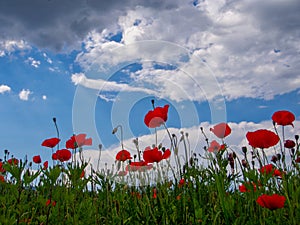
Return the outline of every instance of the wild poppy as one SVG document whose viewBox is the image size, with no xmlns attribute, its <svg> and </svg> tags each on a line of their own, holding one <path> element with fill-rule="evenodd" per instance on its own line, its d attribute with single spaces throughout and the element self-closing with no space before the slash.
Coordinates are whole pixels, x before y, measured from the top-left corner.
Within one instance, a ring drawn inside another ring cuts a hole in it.
<svg viewBox="0 0 300 225">
<path fill-rule="evenodd" d="M 210 128 L 210 131 L 214 133 L 218 138 L 224 138 L 230 134 L 231 133 L 231 129 L 227 123 L 220 123 L 216 125 L 212 128 Z"/>
<path fill-rule="evenodd" d="M 47 139 L 43 141 L 41 145 L 46 147 L 53 148 L 60 142 L 60 139 L 58 138 L 49 138 L 51 139 Z"/>
<path fill-rule="evenodd" d="M 284 147 L 290 149 L 294 148 L 296 145 L 296 143 L 292 140 L 286 140 L 284 144 Z"/>
<path fill-rule="evenodd" d="M 295 115 L 292 113 L 288 111 L 284 110 L 280 111 L 278 111 L 273 114 L 272 116 L 272 120 L 279 125 L 285 126 L 288 125 L 292 125 L 294 128 L 293 122 L 295 119 Z"/>
<path fill-rule="evenodd" d="M 239 188 L 240 192 L 245 192 L 256 191 L 256 184 L 252 182 L 252 183 L 249 182 L 244 184 L 239 185 Z"/>
<path fill-rule="evenodd" d="M 149 163 L 160 162 L 161 160 L 169 158 L 171 154 L 170 150 L 168 149 L 163 152 L 161 151 L 156 147 L 152 149 L 149 147 L 147 147 L 143 153 L 143 157 L 146 162 Z"/>
<path fill-rule="evenodd" d="M 125 161 L 129 159 L 133 159 L 132 158 L 129 152 L 129 151 L 122 149 L 124 150 L 119 151 L 116 156 L 116 160 L 119 161 Z"/>
<path fill-rule="evenodd" d="M 0 182 L 5 182 L 5 179 L 3 175 L 0 175 Z"/>
<path fill-rule="evenodd" d="M 248 132 L 246 135 L 246 137 L 250 145 L 254 148 L 262 148 L 262 149 L 271 147 L 275 145 L 279 142 L 279 138 L 278 135 L 271 131 L 265 129 L 261 129 L 253 132 Z"/>
<path fill-rule="evenodd" d="M 286 198 L 283 196 L 277 194 L 269 195 L 264 194 L 260 196 L 259 196 L 256 201 L 259 205 L 265 208 L 267 208 L 271 210 L 274 210 L 279 208 L 283 208 Z"/>
<path fill-rule="evenodd" d="M 165 105 L 164 107 L 157 107 L 153 110 L 149 111 L 145 116 L 144 119 L 144 123 L 145 123 L 147 127 L 151 128 L 155 128 L 160 126 L 165 122 L 167 121 L 168 115 L 168 111 L 169 105 Z"/>
<path fill-rule="evenodd" d="M 73 135 L 66 143 L 66 148 L 71 149 L 75 149 L 79 147 L 86 146 L 91 146 L 92 144 L 92 138 L 86 138 L 86 134 L 79 134 L 77 135 Z"/>
<path fill-rule="evenodd" d="M 71 152 L 67 149 L 60 149 L 62 150 L 57 150 L 56 153 L 57 160 L 62 161 L 60 162 L 68 161 L 71 157 L 72 156 Z M 53 155 L 52 156 L 53 158 Z"/>
<path fill-rule="evenodd" d="M 37 164 L 41 163 L 41 159 L 40 155 L 36 155 L 38 156 L 33 156 L 33 162 Z"/>
<path fill-rule="evenodd" d="M 43 170 L 46 170 L 48 167 L 48 161 L 45 161 L 43 164 Z"/>
<path fill-rule="evenodd" d="M 80 175 L 80 178 L 83 178 L 85 175 L 85 171 L 83 169 Z"/>
<path fill-rule="evenodd" d="M 184 186 L 186 182 L 185 181 L 182 177 L 182 180 L 181 178 L 178 184 L 179 189 L 180 188 Z"/>
<path fill-rule="evenodd" d="M 269 165 L 266 165 L 259 169 L 259 172 L 262 174 L 269 175 L 267 174 L 272 174 L 274 176 L 282 176 L 282 172 L 274 167 L 272 164 L 267 164 Z"/>
<path fill-rule="evenodd" d="M 0 173 L 5 173 L 5 169 L 3 167 L 3 163 L 4 162 L 0 161 Z"/>
<path fill-rule="evenodd" d="M 210 145 L 207 150 L 210 152 L 217 152 L 225 149 L 225 145 L 224 144 L 220 145 L 217 141 L 213 140 L 210 144 Z"/>
<path fill-rule="evenodd" d="M 52 154 L 52 160 L 57 160 L 58 159 L 57 154 L 56 152 Z"/>
<path fill-rule="evenodd" d="M 18 165 L 19 161 L 19 160 L 15 158 L 10 158 L 12 159 L 8 159 L 7 163 L 8 161 L 8 164 L 13 165 Z"/>
</svg>

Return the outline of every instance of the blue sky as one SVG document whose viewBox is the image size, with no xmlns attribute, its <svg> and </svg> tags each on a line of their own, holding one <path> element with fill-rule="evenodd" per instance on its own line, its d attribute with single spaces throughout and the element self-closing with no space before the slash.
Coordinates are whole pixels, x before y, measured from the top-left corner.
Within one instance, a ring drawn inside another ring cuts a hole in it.
<svg viewBox="0 0 300 225">
<path fill-rule="evenodd" d="M 1 121 L 0 150 L 7 149 L 17 157 L 31 156 L 40 154 L 44 160 L 50 157 L 49 151 L 40 145 L 44 139 L 57 136 L 52 118 L 57 118 L 62 144 L 74 133 L 85 132 L 94 139 L 94 150 L 100 142 L 108 149 L 119 144 L 118 136 L 111 135 L 112 128 L 121 123 L 124 128 L 124 138 L 129 140 L 135 137 L 154 133 L 143 124 L 144 115 L 152 108 L 150 101 L 154 98 L 158 107 L 167 103 L 171 105 L 167 126 L 175 128 L 190 128 L 204 122 L 213 123 L 224 118 L 243 130 L 242 121 L 253 122 L 259 126 L 270 120 L 272 113 L 282 109 L 291 110 L 299 121 L 300 115 L 300 62 L 300 31 L 299 1 L 293 0 L 284 1 L 280 0 L 264 3 L 257 1 L 173 1 L 145 1 L 129 0 L 121 4 L 117 1 L 71 1 L 27 1 L 10 0 L 12 1 L 0 1 L 0 96 L 0 113 Z"/>
</svg>

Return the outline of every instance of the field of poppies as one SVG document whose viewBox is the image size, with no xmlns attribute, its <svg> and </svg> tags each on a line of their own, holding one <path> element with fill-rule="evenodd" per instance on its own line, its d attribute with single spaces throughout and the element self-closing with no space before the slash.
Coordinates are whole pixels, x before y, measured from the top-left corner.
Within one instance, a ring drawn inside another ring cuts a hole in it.
<svg viewBox="0 0 300 225">
<path fill-rule="evenodd" d="M 144 122 L 147 127 L 155 130 L 163 125 L 170 140 L 169 146 L 164 146 L 160 143 L 151 143 L 143 149 L 139 146 L 138 139 L 134 139 L 136 149 L 125 149 L 121 140 L 120 151 L 115 155 L 115 171 L 96 168 L 88 168 L 88 164 L 82 156 L 85 146 L 92 146 L 92 139 L 86 134 L 76 134 L 64 142 L 60 139 L 58 129 L 57 136 L 40 141 L 42 146 L 52 151 L 52 161 L 43 161 L 38 154 L 31 159 L 18 159 L 13 157 L 11 152 L 6 149 L 0 163 L 0 224 L 299 224 L 300 218 L 300 162 L 299 135 L 295 134 L 293 138 L 287 139 L 284 131 L 287 126 L 294 126 L 295 116 L 292 112 L 281 110 L 272 114 L 273 130 L 262 129 L 245 133 L 249 145 L 241 148 L 239 152 L 235 152 L 226 143 L 226 137 L 231 134 L 231 127 L 226 123 L 219 123 L 208 129 L 202 128 L 204 156 L 189 152 L 188 143 L 188 135 L 183 133 L 181 137 L 171 134 L 166 126 L 169 105 L 158 106 L 152 101 L 153 109 L 145 113 Z M 208 140 L 206 132 L 213 132 L 215 140 Z M 117 126 L 111 133 L 122 132 L 122 126 Z M 179 148 L 179 142 L 185 143 L 184 148 Z M 129 185 L 133 179 L 138 185 Z M 55 117 L 53 121 L 57 129 Z M 185 156 L 179 158 L 179 153 Z"/>
</svg>

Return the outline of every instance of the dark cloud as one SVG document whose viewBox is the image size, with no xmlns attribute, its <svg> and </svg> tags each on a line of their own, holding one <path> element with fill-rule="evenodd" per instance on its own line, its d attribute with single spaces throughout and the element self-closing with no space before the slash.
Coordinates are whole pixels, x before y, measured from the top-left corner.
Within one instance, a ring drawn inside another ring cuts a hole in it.
<svg viewBox="0 0 300 225">
<path fill-rule="evenodd" d="M 130 0 L 126 1 L 112 0 L 45 0 L 0 0 L 0 40 L 11 39 L 24 39 L 30 43 L 38 47 L 47 48 L 58 51 L 68 48 L 68 46 L 74 47 L 78 42 L 83 37 L 90 31 L 94 29 L 101 30 L 106 27 L 116 24 L 119 16 L 125 13 L 127 9 L 140 5 L 157 8 L 170 8 L 175 7 L 175 1 L 152 0 L 146 1 Z"/>
</svg>

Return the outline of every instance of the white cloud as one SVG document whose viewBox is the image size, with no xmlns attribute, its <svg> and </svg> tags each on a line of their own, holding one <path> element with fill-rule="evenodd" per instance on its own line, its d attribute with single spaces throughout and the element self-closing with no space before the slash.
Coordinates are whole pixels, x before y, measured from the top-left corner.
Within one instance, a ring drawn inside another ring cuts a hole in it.
<svg viewBox="0 0 300 225">
<path fill-rule="evenodd" d="M 36 68 L 38 68 L 40 66 L 41 62 L 37 60 L 33 59 L 35 58 L 30 57 L 25 61 L 28 63 L 32 66 Z"/>
<path fill-rule="evenodd" d="M 20 50 L 22 51 L 31 49 L 30 45 L 23 40 L 9 40 L 1 41 L 0 39 L 0 57 L 7 55 L 5 54 L 10 54 L 18 50 Z"/>
<path fill-rule="evenodd" d="M 29 95 L 33 93 L 28 89 L 24 90 L 26 89 L 22 89 L 22 91 L 20 91 L 19 96 L 20 100 L 27 101 L 29 100 Z"/>
<path fill-rule="evenodd" d="M 149 94 L 153 94 L 155 92 L 154 91 L 143 88 L 135 87 L 133 87 L 127 84 L 114 82 L 115 81 L 110 81 L 99 79 L 90 79 L 86 77 L 83 73 L 74 73 L 76 74 L 72 74 L 71 79 L 74 84 L 77 85 L 79 84 L 85 87 L 102 91 L 115 92 L 123 91 L 134 92 L 144 92 Z"/>
<path fill-rule="evenodd" d="M 182 2 L 175 11 L 164 8 L 158 14 L 156 9 L 141 6 L 130 9 L 125 15 L 119 17 L 118 23 L 119 27 L 118 32 L 122 32 L 122 42 L 118 43 L 108 40 L 108 34 L 116 31 L 115 25 L 111 31 L 109 27 L 100 33 L 92 32 L 86 38 L 85 51 L 78 55 L 77 60 L 87 71 L 90 65 L 99 63 L 108 67 L 112 67 L 125 60 L 136 60 L 135 56 L 145 59 L 151 58 L 161 62 L 171 62 L 171 55 L 176 60 L 179 56 L 165 49 L 154 49 L 151 45 L 144 47 L 128 48 L 127 54 L 117 53 L 114 49 L 147 40 L 158 40 L 169 41 L 188 49 L 195 56 L 206 61 L 212 72 L 215 76 L 222 91 L 228 101 L 242 97 L 259 98 L 269 100 L 278 95 L 284 94 L 300 88 L 299 63 L 300 42 L 296 28 L 298 24 L 290 25 L 290 16 L 279 17 L 274 14 L 278 11 L 288 11 L 297 17 L 295 12 L 298 5 L 294 0 L 288 3 L 277 3 L 273 5 L 269 3 L 259 4 L 246 1 L 229 4 L 225 1 L 200 1 L 196 7 Z M 192 79 L 187 79 L 182 70 L 155 70 L 149 67 L 145 67 L 135 73 L 137 84 L 154 87 L 159 86 L 158 96 L 168 97 L 178 101 L 189 99 L 200 101 L 204 100 L 203 96 L 197 94 L 199 87 L 193 88 L 195 82 L 206 88 L 203 94 L 212 98 L 214 93 L 209 79 L 205 79 L 197 67 L 192 67 L 190 61 L 178 65 L 183 69 L 193 74 Z M 180 91 L 174 92 L 174 86 L 187 93 L 183 95 Z M 146 77 L 147 84 L 141 79 Z M 273 20 L 267 19 L 269 14 Z"/>
<path fill-rule="evenodd" d="M 47 96 L 45 95 L 43 95 L 42 98 L 43 100 L 47 100 Z"/>
<path fill-rule="evenodd" d="M 10 92 L 11 90 L 11 88 L 9 86 L 5 85 L 0 85 L 0 94 L 2 94 L 6 92 Z"/>
</svg>

